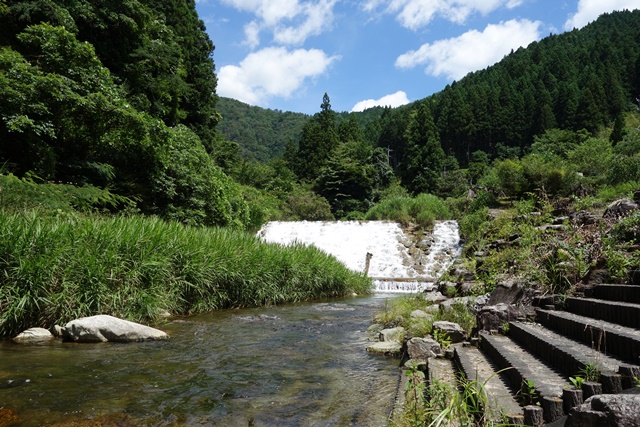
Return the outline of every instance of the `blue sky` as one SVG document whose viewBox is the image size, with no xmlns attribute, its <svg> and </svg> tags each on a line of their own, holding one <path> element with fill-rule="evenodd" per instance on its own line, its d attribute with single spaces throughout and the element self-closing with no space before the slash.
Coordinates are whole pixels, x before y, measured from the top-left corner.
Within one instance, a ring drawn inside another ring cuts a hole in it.
<svg viewBox="0 0 640 427">
<path fill-rule="evenodd" d="M 324 92 L 328 93 L 334 111 L 358 111 L 376 105 L 397 106 L 429 96 L 470 72 L 483 69 L 499 61 L 511 51 L 547 36 L 582 27 L 603 13 L 616 10 L 640 8 L 640 0 L 306 0 L 196 0 L 196 8 L 215 46 L 214 58 L 218 80 L 217 94 L 260 107 L 313 114 L 319 111 Z"/>
</svg>

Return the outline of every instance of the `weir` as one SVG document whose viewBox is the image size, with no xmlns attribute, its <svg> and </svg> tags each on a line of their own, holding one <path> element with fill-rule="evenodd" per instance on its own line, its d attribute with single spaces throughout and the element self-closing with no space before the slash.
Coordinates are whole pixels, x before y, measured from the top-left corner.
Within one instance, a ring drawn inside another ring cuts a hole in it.
<svg viewBox="0 0 640 427">
<path fill-rule="evenodd" d="M 398 223 L 385 221 L 355 221 L 321 222 L 300 221 L 296 222 L 283 222 L 275 221 L 265 225 L 257 234 L 265 241 L 287 245 L 297 242 L 312 245 L 334 256 L 352 270 L 365 273 L 373 280 L 376 292 L 418 292 L 429 288 L 461 253 L 460 238 L 457 221 L 436 221 L 431 234 L 423 234 L 412 235 L 404 230 Z"/>
</svg>

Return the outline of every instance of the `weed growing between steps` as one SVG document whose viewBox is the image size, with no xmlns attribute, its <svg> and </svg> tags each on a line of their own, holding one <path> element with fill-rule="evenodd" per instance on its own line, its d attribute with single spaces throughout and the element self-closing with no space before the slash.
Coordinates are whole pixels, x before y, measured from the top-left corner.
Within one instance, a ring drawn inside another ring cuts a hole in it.
<svg viewBox="0 0 640 427">
<path fill-rule="evenodd" d="M 505 418 L 504 422 L 491 421 L 486 413 L 488 406 L 486 384 L 494 378 L 499 372 L 485 381 L 471 380 L 462 377 L 458 379 L 459 389 L 445 382 L 434 379 L 426 388 L 424 373 L 418 370 L 418 364 L 410 364 L 405 374 L 408 379 L 405 395 L 405 407 L 401 416 L 390 423 L 390 427 L 413 427 L 424 426 L 435 427 L 456 426 L 465 427 L 478 426 L 493 427 L 509 425 Z"/>
</svg>

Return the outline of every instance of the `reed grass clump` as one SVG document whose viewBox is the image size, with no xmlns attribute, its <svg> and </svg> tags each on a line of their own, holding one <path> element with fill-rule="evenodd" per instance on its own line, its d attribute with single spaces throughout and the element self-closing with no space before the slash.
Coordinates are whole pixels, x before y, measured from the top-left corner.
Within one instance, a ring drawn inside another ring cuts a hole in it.
<svg viewBox="0 0 640 427">
<path fill-rule="evenodd" d="M 365 220 L 384 220 L 395 221 L 406 225 L 412 222 L 418 225 L 426 228 L 431 227 L 436 220 L 442 220 L 451 219 L 451 214 L 446 204 L 439 197 L 429 194 L 420 194 L 414 198 L 403 196 L 399 196 L 384 200 L 379 203 L 367 212 L 365 216 Z"/>
<path fill-rule="evenodd" d="M 135 321 L 153 323 L 164 313 L 189 314 L 230 307 L 253 306 L 310 300 L 370 291 L 371 283 L 364 275 L 350 271 L 333 257 L 312 246 L 301 245 L 285 246 L 263 242 L 251 234 L 229 229 L 194 227 L 147 217 L 106 217 L 75 215 L 41 215 L 36 211 L 13 213 L 0 210 L 0 335 L 12 335 L 25 328 L 35 326 L 48 327 L 55 323 L 64 323 L 74 318 L 97 314 L 109 314 Z"/>
</svg>

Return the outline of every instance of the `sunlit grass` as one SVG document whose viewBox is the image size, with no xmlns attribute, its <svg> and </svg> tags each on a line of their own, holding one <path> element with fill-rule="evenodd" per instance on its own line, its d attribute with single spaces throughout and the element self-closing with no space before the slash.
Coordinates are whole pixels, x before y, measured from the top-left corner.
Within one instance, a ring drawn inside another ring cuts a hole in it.
<svg viewBox="0 0 640 427">
<path fill-rule="evenodd" d="M 154 218 L 132 217 L 44 216 L 35 211 L 12 213 L 0 211 L 0 335 L 10 335 L 28 327 L 38 326 L 47 327 L 79 317 L 96 314 L 110 314 L 136 321 L 155 322 L 163 313 L 188 314 L 230 307 L 276 304 L 370 292 L 371 280 L 349 270 L 333 257 L 312 246 L 296 245 L 292 247 L 265 243 L 250 234 L 233 230 L 191 227 Z"/>
</svg>

